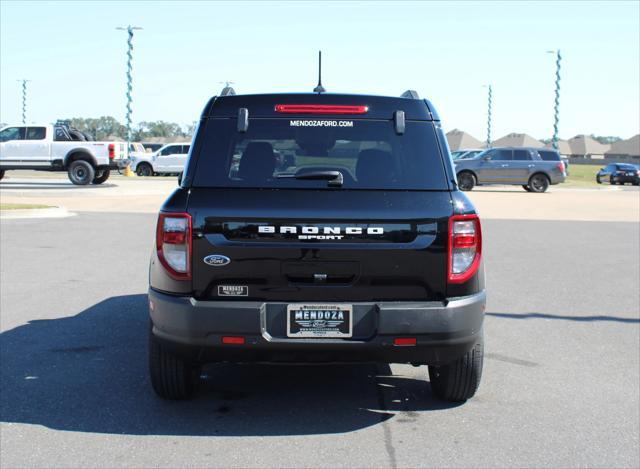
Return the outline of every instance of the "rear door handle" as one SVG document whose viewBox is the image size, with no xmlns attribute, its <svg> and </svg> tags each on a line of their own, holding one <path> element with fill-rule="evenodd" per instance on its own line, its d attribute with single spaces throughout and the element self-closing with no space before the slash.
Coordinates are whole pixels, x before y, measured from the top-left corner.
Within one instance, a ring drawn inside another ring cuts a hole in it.
<svg viewBox="0 0 640 469">
<path fill-rule="evenodd" d="M 500 166 L 504 168 L 507 167 L 509 166 L 507 164 L 504 164 Z"/>
<path fill-rule="evenodd" d="M 536 165 L 532 164 L 529 164 L 528 167 L 530 168 L 532 168 Z"/>
</svg>

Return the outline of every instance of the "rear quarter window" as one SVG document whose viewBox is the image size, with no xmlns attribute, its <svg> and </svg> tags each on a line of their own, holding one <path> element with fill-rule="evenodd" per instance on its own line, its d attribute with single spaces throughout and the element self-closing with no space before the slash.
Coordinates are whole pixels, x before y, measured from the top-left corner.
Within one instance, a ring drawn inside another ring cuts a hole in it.
<svg viewBox="0 0 640 469">
<path fill-rule="evenodd" d="M 392 121 L 376 120 L 352 120 L 280 118 L 251 119 L 247 133 L 237 132 L 237 120 L 212 118 L 207 121 L 193 176 L 193 187 L 283 188 L 308 189 L 327 188 L 327 180 L 304 180 L 295 178 L 306 173 L 322 171 L 340 171 L 344 179 L 342 189 L 435 190 L 447 190 L 447 186 L 442 160 L 432 122 L 407 121 L 404 135 L 397 135 Z"/>
<path fill-rule="evenodd" d="M 543 161 L 560 161 L 560 156 L 557 152 L 553 151 L 538 150 L 538 153 Z"/>
</svg>

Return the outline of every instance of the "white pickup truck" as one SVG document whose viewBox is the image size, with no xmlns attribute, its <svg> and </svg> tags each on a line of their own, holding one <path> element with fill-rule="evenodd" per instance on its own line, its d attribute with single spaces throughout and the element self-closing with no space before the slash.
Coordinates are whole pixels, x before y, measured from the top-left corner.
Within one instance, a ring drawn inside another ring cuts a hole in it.
<svg viewBox="0 0 640 469">
<path fill-rule="evenodd" d="M 14 125 L 3 127 L 0 131 L 0 180 L 7 170 L 20 170 L 67 171 L 70 181 L 75 185 L 102 184 L 109 178 L 110 170 L 127 164 L 127 146 L 125 142 L 104 142 L 88 141 L 82 133 L 65 125 L 55 125 L 47 124 L 41 125 L 32 124 L 28 125 Z"/>
<path fill-rule="evenodd" d="M 190 145 L 189 141 L 188 142 L 174 143 L 166 144 L 154 153 L 136 153 L 132 155 L 131 162 L 131 168 L 139 176 L 150 176 L 158 174 L 178 174 L 183 172 L 188 156 Z"/>
</svg>

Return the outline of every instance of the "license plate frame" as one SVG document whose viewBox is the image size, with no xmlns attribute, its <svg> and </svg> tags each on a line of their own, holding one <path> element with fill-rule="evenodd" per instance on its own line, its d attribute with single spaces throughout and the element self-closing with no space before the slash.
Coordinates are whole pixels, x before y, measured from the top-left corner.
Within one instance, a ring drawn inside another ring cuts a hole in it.
<svg viewBox="0 0 640 469">
<path fill-rule="evenodd" d="M 307 338 L 326 339 L 351 338 L 353 335 L 353 305 L 349 304 L 319 304 L 298 303 L 287 305 L 286 322 L 287 320 L 287 338 Z"/>
</svg>

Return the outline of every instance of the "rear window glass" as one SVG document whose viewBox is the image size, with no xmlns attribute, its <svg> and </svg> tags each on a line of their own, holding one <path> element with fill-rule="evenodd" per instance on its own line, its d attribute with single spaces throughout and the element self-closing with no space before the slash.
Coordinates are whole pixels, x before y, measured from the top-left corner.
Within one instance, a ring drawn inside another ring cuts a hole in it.
<svg viewBox="0 0 640 469">
<path fill-rule="evenodd" d="M 558 161 L 561 159 L 560 158 L 559 154 L 553 151 L 544 151 L 538 150 L 538 152 L 542 160 L 549 161 Z"/>
<path fill-rule="evenodd" d="M 407 121 L 404 135 L 396 134 L 393 121 L 366 120 L 288 119 L 251 119 L 247 133 L 237 132 L 235 119 L 210 119 L 207 124 L 193 179 L 193 187 L 303 188 L 315 189 L 328 187 L 328 180 L 299 179 L 306 174 L 338 170 L 343 176 L 342 189 L 447 190 L 447 184 L 433 125 L 429 122 Z"/>
<path fill-rule="evenodd" d="M 617 167 L 620 170 L 635 170 L 638 169 L 634 166 L 630 164 L 618 164 Z"/>
</svg>

